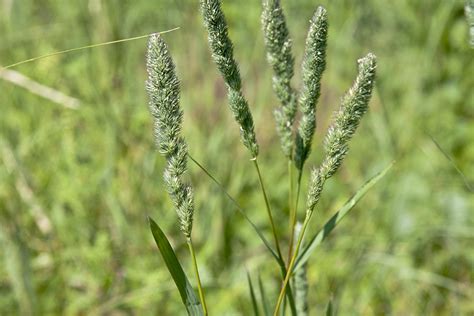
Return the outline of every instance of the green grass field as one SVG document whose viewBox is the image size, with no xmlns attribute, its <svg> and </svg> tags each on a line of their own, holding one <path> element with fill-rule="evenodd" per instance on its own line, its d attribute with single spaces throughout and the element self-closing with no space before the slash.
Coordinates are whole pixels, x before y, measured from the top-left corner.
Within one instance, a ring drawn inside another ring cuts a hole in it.
<svg viewBox="0 0 474 316">
<path fill-rule="evenodd" d="M 165 161 L 155 149 L 144 84 L 146 38 L 66 53 L 5 69 L 1 67 L 56 51 L 180 28 L 163 36 L 171 49 L 181 81 L 181 105 L 184 110 L 184 132 L 191 154 L 217 177 L 270 239 L 269 228 L 257 178 L 227 104 L 225 86 L 211 58 L 197 0 L 161 0 L 151 1 L 93 0 L 72 2 L 45 0 L 5 1 L 0 1 L 0 315 L 180 315 L 185 313 L 175 286 L 159 254 L 148 227 L 147 216 L 153 217 L 165 230 L 189 275 L 192 266 L 178 227 L 176 215 L 161 178 Z M 368 179 L 393 160 L 397 161 L 390 173 L 369 192 L 308 262 L 310 315 L 322 314 L 331 297 L 338 315 L 473 315 L 474 307 L 474 51 L 469 45 L 469 28 L 462 0 L 339 1 L 282 0 L 294 45 L 297 75 L 300 68 L 308 22 L 317 4 L 327 7 L 330 24 L 326 71 L 324 75 L 313 152 L 306 165 L 307 170 L 321 161 L 321 141 L 343 94 L 356 75 L 356 60 L 370 51 L 378 56 L 377 81 L 369 110 L 351 144 L 351 150 L 339 172 L 327 184 L 310 229 L 315 231 Z M 193 237 L 211 315 L 251 315 L 252 309 L 245 272 L 249 271 L 255 282 L 260 273 L 268 296 L 276 298 L 280 287 L 279 272 L 253 231 L 225 196 L 197 166 L 189 162 L 190 178 L 197 193 Z M 261 1 L 222 1 L 242 78 L 244 91 L 254 116 L 257 136 L 261 149 L 260 162 L 278 228 L 285 230 L 288 224 L 286 162 L 281 152 L 272 113 L 278 102 L 271 89 L 271 70 L 266 61 L 260 23 Z M 304 176 L 302 192 L 306 192 L 308 171 Z M 56 91 L 70 97 L 55 99 Z"/>
</svg>

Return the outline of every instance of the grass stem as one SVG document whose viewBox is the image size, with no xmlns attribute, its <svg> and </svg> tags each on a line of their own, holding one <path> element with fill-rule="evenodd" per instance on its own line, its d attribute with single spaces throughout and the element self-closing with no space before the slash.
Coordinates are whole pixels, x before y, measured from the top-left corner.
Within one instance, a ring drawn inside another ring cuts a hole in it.
<svg viewBox="0 0 474 316">
<path fill-rule="evenodd" d="M 289 282 L 296 260 L 299 250 L 301 246 L 305 231 L 306 231 L 307 227 L 312 215 L 311 211 L 306 217 L 304 221 L 303 226 L 297 240 L 296 247 L 293 255 L 290 260 L 285 278 L 282 286 L 274 312 L 273 316 L 278 316 L 280 309 L 282 303 L 285 296 L 286 288 L 288 286 Z"/>
<path fill-rule="evenodd" d="M 256 158 L 252 160 L 256 169 L 258 176 L 261 189 L 264 199 L 266 207 L 267 212 L 269 219 L 272 231 L 278 256 L 283 260 L 276 229 L 273 219 L 271 209 L 266 192 L 259 166 L 257 159 L 258 158 Z"/>
<path fill-rule="evenodd" d="M 191 239 L 189 238 L 187 239 L 187 243 L 192 259 L 193 263 L 193 267 L 195 274 L 198 286 L 198 290 L 203 310 L 204 315 L 206 316 L 208 315 L 206 302 L 205 300 L 204 291 L 201 282 L 198 267 L 195 253 L 193 244 Z"/>
<path fill-rule="evenodd" d="M 297 186 L 296 193 L 296 197 L 295 208 L 294 206 L 292 217 L 290 217 L 290 240 L 289 245 L 288 262 L 290 262 L 290 258 L 292 257 L 295 229 L 297 219 L 297 215 L 301 185 L 302 174 L 302 170 L 299 170 L 298 173 Z"/>
<path fill-rule="evenodd" d="M 232 196 L 228 193 L 220 182 L 201 164 L 193 157 L 188 153 L 188 157 L 215 183 L 230 200 L 236 208 L 244 217 L 253 228 L 267 248 L 271 253 L 276 260 L 281 270 L 282 280 L 284 280 L 286 273 L 286 267 L 281 254 L 277 254 L 271 247 L 269 243 L 259 230 L 257 226 L 252 222 L 243 209 Z M 296 316 L 296 308 L 292 290 L 289 284 L 286 289 L 288 300 L 292 315 Z"/>
</svg>

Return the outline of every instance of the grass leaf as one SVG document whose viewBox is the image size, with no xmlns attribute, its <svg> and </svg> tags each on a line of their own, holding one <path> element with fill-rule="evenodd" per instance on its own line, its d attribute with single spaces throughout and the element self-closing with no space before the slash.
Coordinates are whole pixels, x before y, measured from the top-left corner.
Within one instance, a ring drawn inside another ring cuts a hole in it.
<svg viewBox="0 0 474 316">
<path fill-rule="evenodd" d="M 153 236 L 162 256 L 169 271 L 180 293 L 183 302 L 189 315 L 194 316 L 203 316 L 203 311 L 200 302 L 195 293 L 178 260 L 174 251 L 164 233 L 153 219 L 149 218 L 149 223 Z"/>
<path fill-rule="evenodd" d="M 323 242 L 336 226 L 353 208 L 357 203 L 376 183 L 382 179 L 391 168 L 394 164 L 394 161 L 386 167 L 381 171 L 370 179 L 347 201 L 340 210 L 335 213 L 326 223 L 322 229 L 315 235 L 311 239 L 303 250 L 299 253 L 297 261 L 294 270 L 295 271 L 301 267 L 309 258 L 313 251 Z"/>
<path fill-rule="evenodd" d="M 332 298 L 331 301 L 330 299 L 327 305 L 326 312 L 326 316 L 333 316 L 334 314 L 332 302 Z"/>
<path fill-rule="evenodd" d="M 260 314 L 259 312 L 257 300 L 255 294 L 254 288 L 248 271 L 247 272 L 247 277 L 252 303 L 253 308 L 255 316 L 259 316 Z"/>
<path fill-rule="evenodd" d="M 443 149 L 443 148 L 435 138 L 431 135 L 429 135 L 432 141 L 435 145 L 437 148 L 442 154 L 449 162 L 459 175 L 465 186 L 469 192 L 474 193 L 474 189 L 469 182 L 469 181 L 465 175 L 456 163 L 454 159 L 447 151 Z"/>
<path fill-rule="evenodd" d="M 260 274 L 258 274 L 258 281 L 259 289 L 261 300 L 261 302 L 263 306 L 264 314 L 265 316 L 269 316 L 270 314 L 270 308 L 271 308 L 267 298 L 265 290 Z"/>
</svg>

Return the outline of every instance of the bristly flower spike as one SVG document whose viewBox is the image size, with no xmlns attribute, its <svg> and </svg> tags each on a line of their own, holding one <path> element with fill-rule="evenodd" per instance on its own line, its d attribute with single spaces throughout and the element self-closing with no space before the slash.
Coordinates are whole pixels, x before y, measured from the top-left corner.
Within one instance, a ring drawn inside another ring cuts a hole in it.
<svg viewBox="0 0 474 316">
<path fill-rule="evenodd" d="M 149 109 L 154 119 L 154 135 L 160 153 L 166 157 L 167 163 L 164 173 L 164 178 L 168 192 L 173 200 L 178 216 L 181 230 L 188 240 L 190 240 L 193 221 L 194 207 L 193 189 L 190 185 L 183 182 L 182 175 L 187 171 L 187 145 L 181 133 L 183 113 L 179 105 L 179 81 L 176 74 L 174 64 L 166 44 L 159 34 L 154 34 L 149 37 L 147 56 L 147 65 L 148 79 L 145 86 L 149 96 Z"/>
<path fill-rule="evenodd" d="M 343 98 L 341 104 L 340 108 L 335 115 L 335 121 L 329 130 L 325 140 L 325 147 L 326 155 L 320 167 L 313 170 L 310 179 L 306 210 L 306 214 L 302 229 L 299 235 L 295 250 L 288 266 L 287 273 L 280 292 L 274 314 L 274 316 L 279 315 L 280 309 L 287 286 L 307 228 L 321 195 L 326 180 L 332 176 L 337 170 L 341 164 L 348 150 L 348 142 L 353 135 L 360 122 L 362 116 L 366 113 L 374 84 L 376 64 L 376 56 L 370 53 L 365 57 L 359 60 L 359 70 L 358 75 L 353 85 Z"/>
<path fill-rule="evenodd" d="M 316 126 L 316 107 L 320 94 L 321 78 L 325 69 L 326 61 L 325 62 L 328 23 L 326 10 L 322 7 L 318 7 L 311 20 L 306 42 L 306 47 L 302 67 L 302 77 L 303 84 L 299 99 L 299 104 L 302 115 L 299 125 L 296 140 L 296 144 L 295 163 L 297 168 L 301 170 L 311 150 L 311 146 L 314 133 Z"/>
<path fill-rule="evenodd" d="M 297 101 L 296 92 L 291 86 L 291 80 L 294 74 L 294 59 L 291 52 L 292 43 L 286 23 L 284 14 L 279 0 L 265 0 L 263 6 L 263 10 L 261 19 L 263 28 L 264 40 L 267 53 L 267 61 L 272 67 L 274 75 L 272 79 L 274 92 L 282 105 L 274 111 L 276 123 L 277 131 L 280 137 L 281 145 L 283 152 L 287 158 L 292 159 L 293 143 L 293 125 L 296 112 Z"/>
<path fill-rule="evenodd" d="M 250 111 L 249 106 L 241 91 L 241 79 L 238 67 L 233 55 L 233 45 L 228 35 L 228 29 L 224 14 L 219 0 L 201 0 L 200 5 L 204 19 L 204 23 L 208 33 L 208 39 L 212 53 L 212 57 L 224 79 L 228 89 L 229 105 L 235 119 L 240 126 L 241 138 L 243 143 L 249 150 L 253 158 L 258 157 L 258 146 L 254 130 L 254 125 L 252 115 Z"/>
<path fill-rule="evenodd" d="M 329 129 L 324 142 L 325 152 L 325 157 L 320 167 L 312 171 L 308 195 L 307 208 L 307 212 L 312 212 L 318 201 L 325 181 L 331 177 L 338 169 L 348 151 L 348 142 L 354 134 L 359 124 L 362 117 L 367 111 L 374 84 L 376 72 L 376 56 L 370 52 L 366 57 L 359 59 L 358 75 L 353 85 L 342 99 L 340 108 L 335 114 L 334 122 Z"/>
</svg>

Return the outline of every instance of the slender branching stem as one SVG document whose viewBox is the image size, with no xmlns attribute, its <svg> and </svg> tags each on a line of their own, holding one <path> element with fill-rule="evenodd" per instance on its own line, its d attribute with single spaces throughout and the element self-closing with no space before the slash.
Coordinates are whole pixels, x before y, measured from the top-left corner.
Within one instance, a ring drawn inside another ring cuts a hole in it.
<svg viewBox="0 0 474 316">
<path fill-rule="evenodd" d="M 303 224 L 300 234 L 299 234 L 294 253 L 290 260 L 285 278 L 278 298 L 274 313 L 273 315 L 275 316 L 279 315 L 280 308 L 282 303 L 285 296 L 286 288 L 287 287 L 292 273 L 292 269 L 293 269 L 301 246 L 304 235 L 310 220 L 312 216 L 312 212 L 309 212 L 306 217 Z"/>
<path fill-rule="evenodd" d="M 293 174 L 292 161 L 290 158 L 287 163 L 288 169 L 288 180 L 289 190 L 288 199 L 288 203 L 290 218 L 293 216 L 294 209 L 293 208 L 293 185 L 294 187 L 293 178 Z M 291 220 L 289 223 L 289 227 L 291 230 Z"/>
<path fill-rule="evenodd" d="M 283 279 L 286 273 L 286 268 L 283 261 L 281 257 L 279 257 L 273 249 L 270 244 L 260 231 L 257 226 L 253 223 L 244 210 L 232 196 L 228 193 L 224 187 L 209 171 L 190 155 L 188 153 L 188 157 L 208 176 L 219 188 L 227 197 L 231 201 L 238 211 L 247 221 L 252 227 L 272 255 L 277 261 L 279 265 L 283 265 L 283 268 L 285 268 L 285 272 L 283 274 Z"/>
<path fill-rule="evenodd" d="M 274 257 L 276 258 L 281 270 L 282 280 L 284 280 L 286 273 L 286 267 L 282 257 L 279 257 L 271 247 L 269 243 L 261 233 L 255 225 L 248 217 L 243 209 L 233 197 L 225 190 L 223 186 L 210 172 L 188 153 L 188 157 L 215 183 L 230 200 L 234 205 L 238 211 L 242 214 L 251 225 L 267 247 Z M 286 293 L 291 311 L 292 315 L 296 316 L 296 308 L 293 295 L 292 290 L 290 285 L 287 285 Z"/>
<path fill-rule="evenodd" d="M 298 175 L 296 187 L 296 200 L 294 208 L 294 212 L 293 216 L 290 220 L 290 238 L 289 247 L 288 262 L 290 262 L 290 259 L 292 255 L 294 243 L 295 228 L 297 219 L 297 215 L 299 203 L 299 198 L 301 186 L 302 173 L 302 169 L 298 169 Z"/>
<path fill-rule="evenodd" d="M 270 223 L 272 232 L 274 239 L 277 252 L 278 256 L 283 260 L 283 258 L 280 247 L 276 229 L 273 219 L 271 209 L 266 192 L 259 166 L 257 159 L 258 158 L 255 158 L 252 160 L 256 169 L 258 176 L 261 189 L 264 199 L 268 216 L 269 218 Z"/>
<path fill-rule="evenodd" d="M 208 314 L 207 307 L 205 299 L 204 291 L 202 286 L 199 272 L 195 253 L 193 244 L 191 238 L 187 238 L 187 242 L 188 248 L 192 258 L 193 266 L 197 282 L 199 295 L 201 302 L 203 310 L 204 315 L 207 316 Z"/>
<path fill-rule="evenodd" d="M 293 229 L 292 227 L 293 225 L 293 218 L 296 218 L 296 211 L 293 206 L 294 193 L 293 192 L 294 183 L 293 182 L 293 171 L 292 160 L 291 157 L 288 161 L 288 170 L 289 194 L 288 198 L 289 208 L 289 229 L 290 233 Z M 290 238 L 288 250 L 288 261 L 291 256 L 292 248 L 292 246 L 291 245 L 293 241 L 293 236 L 290 235 Z"/>
</svg>

